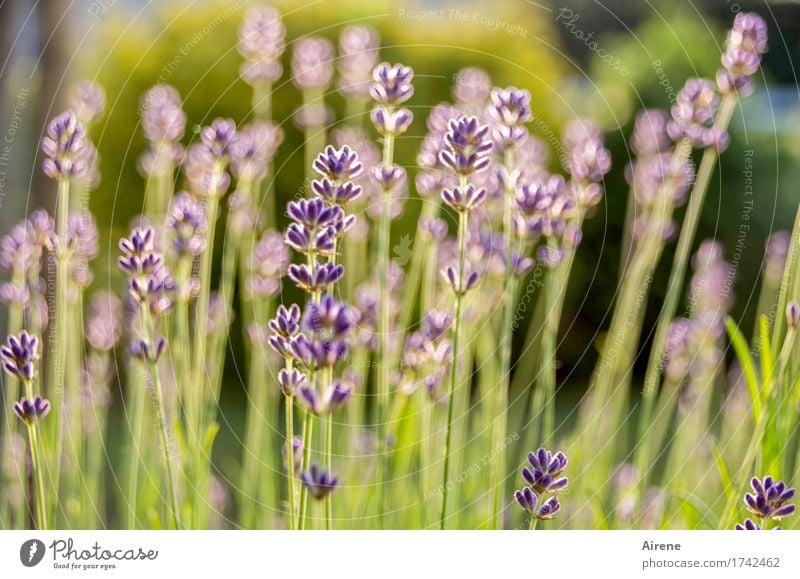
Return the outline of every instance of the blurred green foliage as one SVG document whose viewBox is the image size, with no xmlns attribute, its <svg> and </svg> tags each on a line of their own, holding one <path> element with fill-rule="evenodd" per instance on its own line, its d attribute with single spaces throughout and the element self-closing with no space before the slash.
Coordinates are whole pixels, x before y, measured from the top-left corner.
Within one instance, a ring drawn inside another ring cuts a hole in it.
<svg viewBox="0 0 800 579">
<path fill-rule="evenodd" d="M 288 2 L 274 2 L 284 16 L 288 45 L 283 57 L 284 73 L 273 93 L 273 116 L 287 134 L 276 161 L 276 187 L 278 208 L 295 195 L 303 180 L 303 135 L 291 118 L 301 99 L 300 91 L 290 82 L 291 43 L 306 35 L 322 35 L 335 42 L 345 24 L 369 24 L 379 30 L 382 40 L 381 59 L 411 65 L 415 71 L 415 95 L 409 103 L 417 119 L 397 147 L 398 163 L 413 167 L 429 109 L 441 101 L 451 100 L 451 87 L 459 68 L 476 65 L 487 70 L 496 84 L 512 83 L 531 90 L 535 109 L 548 125 L 554 121 L 549 113 L 550 93 L 564 72 L 553 46 L 554 36 L 547 12 L 529 5 L 493 6 L 490 11 L 477 2 L 463 2 L 436 6 L 435 12 L 418 12 L 432 8 L 428 3 L 357 2 L 348 1 L 316 2 L 299 8 Z M 146 89 L 159 82 L 174 85 L 184 98 L 189 122 L 184 144 L 190 143 L 199 127 L 222 115 L 245 124 L 251 117 L 251 89 L 239 77 L 240 57 L 236 49 L 238 30 L 249 2 L 209 2 L 161 9 L 154 14 L 125 13 L 122 7 L 109 11 L 93 42 L 96 49 L 83 65 L 87 77 L 102 83 L 108 94 L 108 113 L 94 135 L 102 156 L 103 183 L 93 195 L 92 208 L 101 224 L 112 224 L 110 247 L 113 254 L 118 236 L 125 234 L 130 219 L 142 210 L 144 181 L 136 169 L 137 159 L 146 146 L 139 124 L 139 101 Z M 325 98 L 340 121 L 345 110 L 343 98 L 332 87 Z M 394 233 L 413 227 L 419 205 L 411 202 Z M 361 121 L 366 128 L 369 124 L 366 110 Z M 492 23 L 482 16 L 491 12 Z"/>
<path fill-rule="evenodd" d="M 685 10 L 664 9 L 626 32 L 596 37 L 598 45 L 626 66 L 624 76 L 587 47 L 586 66 L 572 60 L 562 49 L 560 37 L 575 43 L 575 29 L 592 32 L 592 21 L 586 17 L 569 27 L 558 19 L 558 8 L 551 11 L 526 3 L 497 3 L 489 8 L 479 2 L 435 3 L 343 0 L 296 6 L 288 2 L 275 3 L 284 15 L 289 44 L 283 58 L 284 75 L 274 91 L 273 116 L 287 134 L 277 160 L 276 192 L 279 209 L 303 183 L 303 135 L 291 118 L 302 97 L 289 79 L 290 43 L 306 35 L 322 35 L 334 41 L 345 24 L 366 24 L 378 28 L 382 38 L 381 58 L 414 67 L 416 93 L 409 104 L 417 117 L 411 130 L 397 145 L 398 162 L 412 168 L 429 108 L 448 99 L 456 73 L 465 65 L 485 68 L 496 85 L 512 84 L 532 90 L 534 112 L 542 119 L 531 131 L 552 139 L 566 119 L 586 115 L 603 124 L 615 164 L 606 182 L 606 197 L 596 216 L 588 222 L 565 309 L 569 339 L 562 342 L 560 353 L 573 382 L 583 385 L 595 361 L 584 349 L 608 320 L 616 288 L 619 254 L 628 189 L 623 170 L 631 155 L 626 144 L 636 111 L 644 107 L 667 107 L 688 76 L 715 76 L 728 22 L 699 18 Z M 125 13 L 122 6 L 108 12 L 92 43 L 96 48 L 83 64 L 86 76 L 102 83 L 108 94 L 108 114 L 94 135 L 102 156 L 103 182 L 91 201 L 99 223 L 112 225 L 104 237 L 111 259 L 98 259 L 99 280 L 112 273 L 117 239 L 126 232 L 130 219 L 142 210 L 144 182 L 135 165 L 145 145 L 139 124 L 139 98 L 157 81 L 174 85 L 184 97 L 189 121 L 185 145 L 196 137 L 196 129 L 218 116 L 228 116 L 244 124 L 251 116 L 251 90 L 238 76 L 240 60 L 235 36 L 249 2 L 207 2 L 161 9 L 154 14 Z M 789 228 L 797 200 L 792 193 L 800 141 L 775 123 L 764 78 L 759 78 L 757 94 L 746 100 L 733 119 L 731 146 L 721 158 L 705 208 L 698 239 L 717 237 L 732 253 L 743 216 L 745 151 L 752 151 L 752 178 L 756 184 L 756 198 L 737 268 L 737 312 L 742 312 L 755 298 L 765 239 L 770 230 Z M 413 230 L 419 204 L 411 201 L 393 231 L 395 238 Z M 649 306 L 649 321 L 657 315 L 668 267 L 659 268 Z M 344 100 L 333 88 L 325 97 L 340 121 L 344 115 Z M 664 264 L 672 260 L 671 246 L 664 255 Z M 362 126 L 370 126 L 365 113 Z"/>
</svg>

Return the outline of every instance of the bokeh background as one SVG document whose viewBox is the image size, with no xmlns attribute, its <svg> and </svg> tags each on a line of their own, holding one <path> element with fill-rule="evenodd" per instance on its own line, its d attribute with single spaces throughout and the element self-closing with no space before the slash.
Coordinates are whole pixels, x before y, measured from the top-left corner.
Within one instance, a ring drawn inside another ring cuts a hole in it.
<svg viewBox="0 0 800 579">
<path fill-rule="evenodd" d="M 418 120 L 397 146 L 398 162 L 412 170 L 429 108 L 450 99 L 455 77 L 464 66 L 481 66 L 497 86 L 511 84 L 531 90 L 536 119 L 530 131 L 555 147 L 563 123 L 577 116 L 589 116 L 604 128 L 615 165 L 606 182 L 606 195 L 594 218 L 587 222 L 566 303 L 559 355 L 563 398 L 579 397 L 596 360 L 593 345 L 609 321 L 616 285 L 627 193 L 623 170 L 630 157 L 627 144 L 636 111 L 644 107 L 667 107 L 688 76 L 715 76 L 726 31 L 738 11 L 755 10 L 769 22 L 771 49 L 764 59 L 755 94 L 743 102 L 732 122 L 730 147 L 721 157 L 703 214 L 698 240 L 713 237 L 724 243 L 736 271 L 734 316 L 748 328 L 753 322 L 765 240 L 771 232 L 789 228 L 800 196 L 800 108 L 796 63 L 800 61 L 800 3 L 795 1 L 671 0 L 622 0 L 388 1 L 319 0 L 296 2 L 269 2 L 283 12 L 289 44 L 282 60 L 287 71 L 293 42 L 312 33 L 336 40 L 342 27 L 350 23 L 370 24 L 381 33 L 383 59 L 414 67 L 416 93 L 410 104 Z M 94 263 L 97 287 L 120 287 L 115 266 L 117 241 L 142 208 L 144 183 L 135 163 L 146 144 L 139 123 L 139 98 L 158 81 L 176 86 L 184 98 L 190 126 L 184 145 L 196 137 L 198 128 L 221 115 L 243 123 L 251 117 L 251 90 L 240 78 L 236 31 L 250 2 L 205 0 L 0 0 L 0 228 L 3 233 L 37 205 L 53 209 L 56 189 L 41 173 L 38 145 L 46 120 L 62 110 L 71 87 L 82 78 L 100 82 L 107 92 L 107 111 L 91 135 L 100 152 L 102 181 L 89 202 L 101 228 L 102 254 Z M 273 115 L 287 134 L 278 159 L 275 191 L 279 207 L 296 195 L 304 180 L 303 133 L 292 120 L 302 96 L 285 74 L 275 90 Z M 222 454 L 242 428 L 243 387 L 233 369 L 228 370 L 223 402 L 227 409 L 220 446 Z M 402 217 L 392 228 L 393 243 L 412 232 L 420 205 L 413 191 Z M 661 267 L 652 286 L 647 322 L 655 322 L 668 271 Z M 344 118 L 344 101 L 333 88 L 326 99 L 335 112 L 334 125 Z M 517 337 L 514 356 L 529 356 L 521 335 Z M 754 206 L 746 210 L 745 190 L 752 183 Z M 551 169 L 558 170 L 558 155 L 553 152 Z M 515 382 L 519 386 L 527 379 L 522 373 Z M 669 247 L 663 261 L 673 259 Z"/>
</svg>

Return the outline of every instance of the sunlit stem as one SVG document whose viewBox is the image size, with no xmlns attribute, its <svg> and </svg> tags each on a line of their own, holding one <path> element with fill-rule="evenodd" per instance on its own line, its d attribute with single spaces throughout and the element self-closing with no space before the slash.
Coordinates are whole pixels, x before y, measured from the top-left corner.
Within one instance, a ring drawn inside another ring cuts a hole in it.
<svg viewBox="0 0 800 579">
<path fill-rule="evenodd" d="M 453 325 L 453 342 L 452 346 L 453 358 L 450 370 L 450 381 L 448 397 L 448 407 L 445 440 L 442 488 L 442 501 L 440 519 L 440 529 L 445 530 L 447 514 L 449 490 L 449 473 L 452 450 L 452 438 L 455 401 L 455 396 L 460 392 L 457 383 L 458 376 L 459 346 L 459 340 L 462 322 L 462 312 L 463 292 L 465 284 L 466 238 L 467 240 L 468 212 L 460 211 L 458 215 L 458 282 L 460 286 L 456 291 L 455 302 L 455 315 Z M 466 176 L 460 175 L 460 186 L 462 191 L 466 191 L 467 185 Z"/>
<path fill-rule="evenodd" d="M 388 456 L 387 447 L 387 417 L 389 398 L 390 354 L 389 339 L 389 289 L 388 284 L 390 232 L 390 191 L 383 190 L 378 245 L 378 272 L 380 299 L 379 305 L 378 334 L 379 339 L 377 403 L 378 409 L 378 439 L 377 492 L 378 526 L 380 530 L 384 527 L 385 495 Z M 385 168 L 392 166 L 394 153 L 394 135 L 388 132 L 384 137 L 382 161 Z"/>
</svg>

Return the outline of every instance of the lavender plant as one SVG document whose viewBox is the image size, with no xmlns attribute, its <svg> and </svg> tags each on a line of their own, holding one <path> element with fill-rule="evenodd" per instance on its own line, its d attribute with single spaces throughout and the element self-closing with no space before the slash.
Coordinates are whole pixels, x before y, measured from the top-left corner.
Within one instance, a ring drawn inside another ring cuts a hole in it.
<svg viewBox="0 0 800 579">
<path fill-rule="evenodd" d="M 253 119 L 215 119 L 190 141 L 180 95 L 170 85 L 156 85 L 141 98 L 143 209 L 120 244 L 124 295 L 97 290 L 93 261 L 101 252 L 101 235 L 86 203 L 100 180 L 99 153 L 86 134 L 105 114 L 102 87 L 81 82 L 70 97 L 70 109 L 49 123 L 42 144 L 45 173 L 59 184 L 55 219 L 37 209 L 0 239 L 1 298 L 8 308 L 8 341 L 0 351 L 5 372 L 0 519 L 5 527 L 90 528 L 117 522 L 127 528 L 275 527 L 288 529 L 474 527 L 498 529 L 515 526 L 507 465 L 519 462 L 511 443 L 566 446 L 572 465 L 570 501 L 561 502 L 568 460 L 563 452 L 531 451 L 521 472 L 524 486 L 512 495 L 531 529 L 565 511 L 565 527 L 732 527 L 743 495 L 749 515 L 737 528 L 752 530 L 792 523 L 794 489 L 776 477 L 753 478 L 753 473 L 776 473 L 788 482 L 800 472 L 800 456 L 791 444 L 798 426 L 797 339 L 800 316 L 797 252 L 800 224 L 769 241 L 755 333 L 750 342 L 729 315 L 735 269 L 718 241 L 695 243 L 701 209 L 737 102 L 751 93 L 767 40 L 765 23 L 755 14 L 737 14 L 715 80 L 689 78 L 669 112 L 649 108 L 637 114 L 629 144 L 636 158 L 624 169 L 629 193 L 616 304 L 575 427 L 556 426 L 557 356 L 565 298 L 588 218 L 599 212 L 613 164 L 600 127 L 588 118 L 565 123 L 558 146 L 565 175 L 550 171 L 549 147 L 533 135 L 531 93 L 515 86 L 493 88 L 488 73 L 470 66 L 455 76 L 452 101 L 431 107 L 414 169 L 398 166 L 394 148 L 412 124 L 413 71 L 408 65 L 379 63 L 380 35 L 368 26 L 346 26 L 337 45 L 314 36 L 293 43 L 289 68 L 301 104 L 294 117 L 304 137 L 306 182 L 279 212 L 273 167 L 285 156 L 279 145 L 296 129 L 273 118 L 272 94 L 283 73 L 286 30 L 276 9 L 253 6 L 245 14 L 238 38 L 242 78 L 252 89 Z M 645 305 L 662 256 L 674 235 L 677 245 L 650 351 L 638 427 L 632 440 L 622 435 L 635 384 L 632 369 L 643 335 Z M 240 455 L 218 445 L 226 367 L 237 369 L 234 312 L 244 332 L 247 406 Z M 392 239 L 406 199 L 423 200 L 413 238 Z M 519 359 L 511 351 L 524 304 L 537 304 Z M 334 129 L 326 91 L 333 85 L 344 100 L 346 117 Z M 726 337 L 738 357 L 724 392 Z M 125 453 L 107 463 L 107 449 L 122 437 Z M 55 266 L 54 304 L 47 304 L 50 265 Z M 361 122 L 366 108 L 378 139 L 373 142 Z M 512 406 L 526 406 L 515 429 Z M 51 325 L 56 339 L 38 342 Z M 456 221 L 455 235 L 448 237 L 448 219 Z M 684 294 L 687 313 L 675 317 Z"/>
</svg>

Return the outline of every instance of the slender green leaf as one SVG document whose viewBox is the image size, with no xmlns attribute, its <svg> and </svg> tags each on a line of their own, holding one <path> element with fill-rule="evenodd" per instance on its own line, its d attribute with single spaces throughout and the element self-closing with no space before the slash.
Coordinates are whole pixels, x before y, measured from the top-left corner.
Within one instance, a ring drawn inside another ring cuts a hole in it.
<svg viewBox="0 0 800 579">
<path fill-rule="evenodd" d="M 762 405 L 759 380 L 746 339 L 732 318 L 726 317 L 725 324 L 730 340 L 743 371 L 750 396 L 753 409 L 754 420 L 757 424 L 762 411 Z"/>
</svg>

